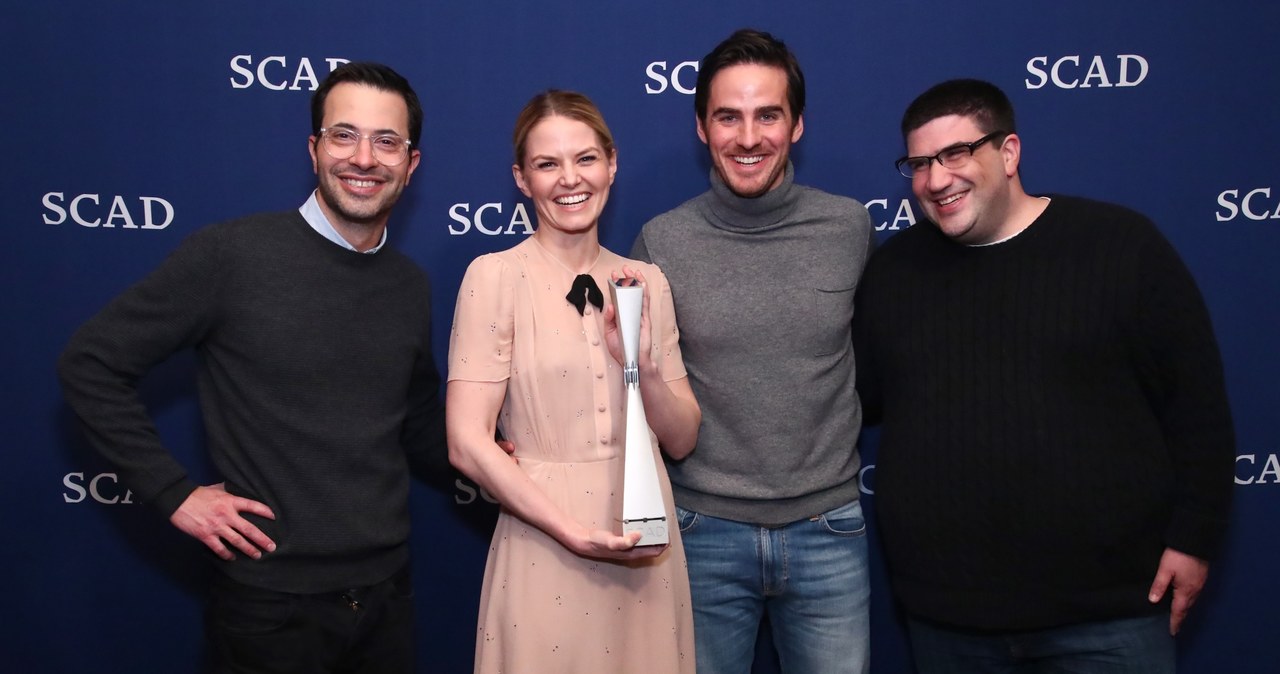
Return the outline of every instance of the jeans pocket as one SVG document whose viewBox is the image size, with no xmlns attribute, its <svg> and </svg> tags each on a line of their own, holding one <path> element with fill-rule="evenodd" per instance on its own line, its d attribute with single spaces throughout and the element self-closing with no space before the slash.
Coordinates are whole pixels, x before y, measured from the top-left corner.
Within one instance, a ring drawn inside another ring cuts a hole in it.
<svg viewBox="0 0 1280 674">
<path fill-rule="evenodd" d="M 699 517 L 698 513 L 676 506 L 675 511 L 679 530 L 682 534 L 690 531 L 698 521 Z"/>
<path fill-rule="evenodd" d="M 826 531 L 834 535 L 847 537 L 860 536 L 866 534 L 866 525 L 861 505 L 860 500 L 855 500 L 849 503 L 824 513 L 820 518 L 822 524 Z"/>
</svg>

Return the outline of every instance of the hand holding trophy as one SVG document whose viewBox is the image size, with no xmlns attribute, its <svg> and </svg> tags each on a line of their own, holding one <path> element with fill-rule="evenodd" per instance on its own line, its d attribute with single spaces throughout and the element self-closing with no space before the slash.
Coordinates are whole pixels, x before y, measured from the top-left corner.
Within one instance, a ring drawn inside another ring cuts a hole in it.
<svg viewBox="0 0 1280 674">
<path fill-rule="evenodd" d="M 623 348 L 623 370 L 626 393 L 626 424 L 622 522 L 622 536 L 636 530 L 643 535 L 637 546 L 669 544 L 668 525 L 655 461 L 654 438 L 646 419 L 639 382 L 640 373 L 639 366 L 640 333 L 645 289 L 632 278 L 620 278 L 609 283 Z"/>
</svg>

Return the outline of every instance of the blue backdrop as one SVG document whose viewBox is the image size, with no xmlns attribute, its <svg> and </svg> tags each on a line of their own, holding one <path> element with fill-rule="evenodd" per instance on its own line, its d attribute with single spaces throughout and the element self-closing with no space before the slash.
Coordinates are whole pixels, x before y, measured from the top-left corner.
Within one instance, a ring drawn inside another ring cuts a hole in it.
<svg viewBox="0 0 1280 674">
<path fill-rule="evenodd" d="M 961 75 L 989 79 L 1008 91 L 1019 113 L 1027 190 L 1072 193 L 1122 203 L 1149 214 L 1181 252 L 1206 296 L 1222 347 L 1239 440 L 1234 517 L 1229 542 L 1179 643 L 1184 672 L 1275 672 L 1280 552 L 1272 524 L 1280 514 L 1280 438 L 1276 430 L 1280 284 L 1273 266 L 1280 247 L 1280 177 L 1276 167 L 1280 6 L 1255 0 L 1037 3 L 908 1 L 898 2 L 630 2 L 448 3 L 436 1 L 131 3 L 54 0 L 4 9 L 0 49 L 11 67 L 2 113 L 7 168 L 0 184 L 10 235 L 3 266 L 3 522 L 10 625 L 0 638 L 6 672 L 187 672 L 200 663 L 205 552 L 131 495 L 82 439 L 54 381 L 53 362 L 72 330 L 201 225 L 246 213 L 297 207 L 315 185 L 306 150 L 311 90 L 337 62 L 372 59 L 390 64 L 413 81 L 426 107 L 422 165 L 391 220 L 391 240 L 428 270 L 434 281 L 435 352 L 443 365 L 454 295 L 466 264 L 479 253 L 510 247 L 531 231 L 533 214 L 511 182 L 510 132 L 516 112 L 531 95 L 549 86 L 581 90 L 598 101 L 621 148 L 618 178 L 601 230 L 606 247 L 625 253 L 643 222 L 705 189 L 709 163 L 693 128 L 692 93 L 700 56 L 736 28 L 755 25 L 788 40 L 807 72 L 806 134 L 794 152 L 798 181 L 866 202 L 883 238 L 914 224 L 918 212 L 892 162 L 904 149 L 896 126 L 906 104 L 929 84 Z M 413 497 L 422 672 L 469 672 L 477 598 L 493 507 L 473 486 L 460 480 L 448 492 L 416 487 Z M 143 389 L 165 439 L 198 477 L 213 480 L 202 450 L 190 356 L 183 354 L 147 377 Z M 873 672 L 910 671 L 904 642 L 878 556 L 873 559 Z M 874 512 L 874 438 L 867 438 L 866 504 Z"/>
</svg>

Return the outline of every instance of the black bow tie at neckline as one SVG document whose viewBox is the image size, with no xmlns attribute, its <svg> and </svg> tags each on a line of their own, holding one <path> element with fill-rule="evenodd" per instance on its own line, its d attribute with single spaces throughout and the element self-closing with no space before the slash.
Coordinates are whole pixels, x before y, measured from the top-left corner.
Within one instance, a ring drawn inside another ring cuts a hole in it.
<svg viewBox="0 0 1280 674">
<path fill-rule="evenodd" d="M 593 277 L 588 274 L 579 274 L 575 278 L 566 299 L 575 306 L 580 315 L 583 315 L 588 301 L 599 310 L 603 309 L 604 298 L 601 290 L 596 283 Z"/>
</svg>

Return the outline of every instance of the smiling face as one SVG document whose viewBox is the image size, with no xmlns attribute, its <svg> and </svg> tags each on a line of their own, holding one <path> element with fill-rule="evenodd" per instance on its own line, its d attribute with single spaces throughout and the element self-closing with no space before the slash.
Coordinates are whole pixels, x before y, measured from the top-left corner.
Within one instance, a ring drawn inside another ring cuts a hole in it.
<svg viewBox="0 0 1280 674">
<path fill-rule="evenodd" d="M 741 64 L 727 67 L 716 73 L 710 84 L 706 118 L 698 121 L 698 136 L 708 146 L 713 164 L 722 181 L 738 196 L 750 198 L 759 196 L 777 187 L 784 177 L 791 144 L 799 140 L 803 132 L 803 120 L 793 117 L 787 98 L 787 77 L 783 68 L 754 64 Z"/>
<path fill-rule="evenodd" d="M 925 214 L 950 239 L 966 245 L 979 245 L 1003 240 L 1020 230 L 1012 215 L 1014 199 L 1021 189 L 1016 177 L 1020 154 L 1020 141 L 1015 133 L 977 147 L 968 161 L 957 167 L 944 167 L 935 161 L 912 177 L 912 190 Z M 970 116 L 948 115 L 933 119 L 907 134 L 907 152 L 908 156 L 932 156 L 949 147 L 978 140 L 986 134 Z"/>
<path fill-rule="evenodd" d="M 525 144 L 523 163 L 512 165 L 513 175 L 520 190 L 533 201 L 538 217 L 538 229 L 543 235 L 580 234 L 589 232 L 595 228 L 605 205 L 616 173 L 616 153 L 607 154 L 602 140 L 594 130 L 584 122 L 553 114 L 543 118 L 530 129 Z"/>
<path fill-rule="evenodd" d="M 342 127 L 352 129 L 363 136 L 352 157 L 336 160 L 328 154 L 315 136 L 310 136 L 309 149 L 318 181 L 318 204 L 336 230 L 354 244 L 353 237 L 363 239 L 371 235 L 380 236 L 393 207 L 420 161 L 420 152 L 414 148 L 405 161 L 394 167 L 383 166 L 377 159 L 367 138 L 372 135 L 394 133 L 403 138 L 409 138 L 409 112 L 403 97 L 398 93 L 380 90 L 367 85 L 345 82 L 334 86 L 324 102 L 323 128 Z"/>
</svg>

